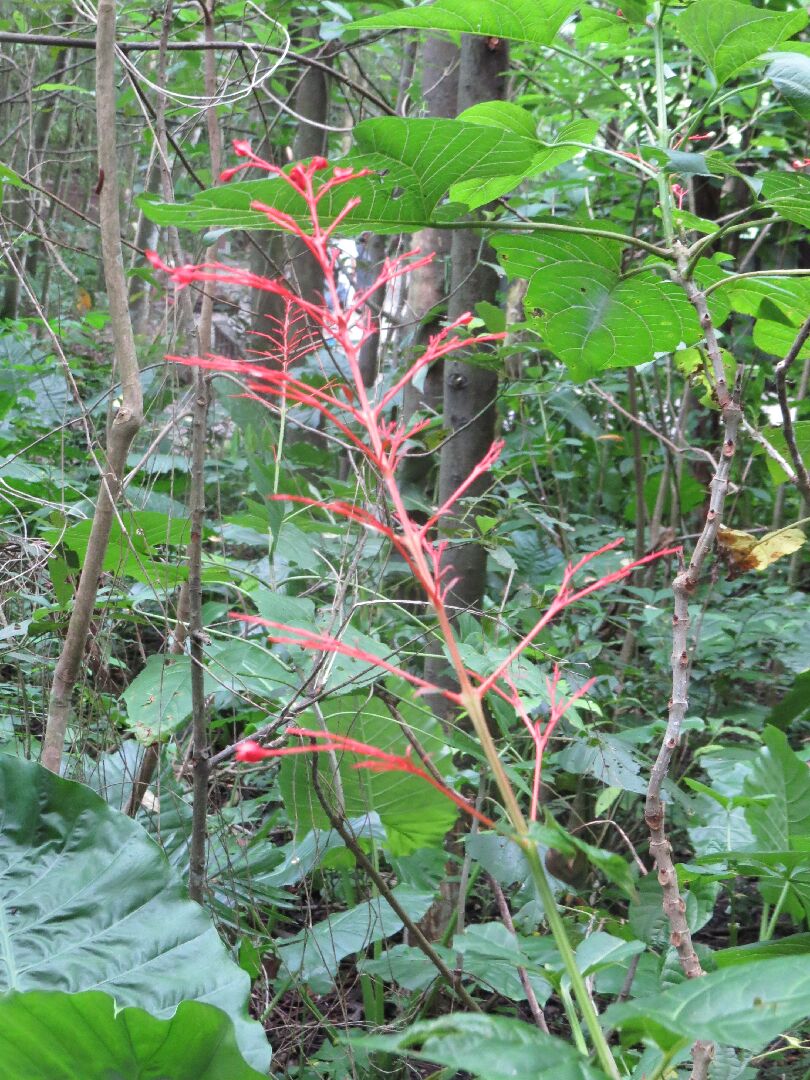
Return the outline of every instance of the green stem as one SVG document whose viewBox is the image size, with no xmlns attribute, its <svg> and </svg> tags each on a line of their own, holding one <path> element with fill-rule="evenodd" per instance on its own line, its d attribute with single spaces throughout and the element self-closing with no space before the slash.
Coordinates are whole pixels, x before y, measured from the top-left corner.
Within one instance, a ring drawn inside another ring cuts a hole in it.
<svg viewBox="0 0 810 1080">
<path fill-rule="evenodd" d="M 767 902 L 764 903 L 761 915 L 759 940 L 761 941 L 766 940 L 766 923 L 767 925 L 770 911 L 770 906 Z"/>
<path fill-rule="evenodd" d="M 574 1041 L 577 1048 L 583 1055 L 587 1057 L 589 1053 L 582 1029 L 573 1002 L 570 991 L 566 985 L 561 985 L 559 989 L 559 993 L 571 1028 Z"/>
<path fill-rule="evenodd" d="M 775 931 L 778 919 L 781 913 L 788 895 L 791 882 L 788 878 L 784 883 L 763 934 L 760 935 L 760 940 L 765 941 L 771 940 Z"/>
<path fill-rule="evenodd" d="M 669 144 L 669 130 L 666 105 L 666 82 L 663 31 L 663 15 L 661 2 L 656 2 L 653 7 L 654 27 L 653 34 L 655 58 L 657 129 L 657 143 L 660 149 L 667 151 Z M 662 169 L 657 178 L 663 229 L 667 241 L 670 247 L 675 236 L 672 210 L 671 193 L 667 177 Z"/>
<path fill-rule="evenodd" d="M 579 970 L 568 935 L 535 843 L 527 835 L 520 838 L 521 847 L 527 859 L 535 886 L 539 894 L 549 926 L 573 989 L 574 994 L 600 1064 L 605 1073 L 615 1080 L 620 1080 L 619 1071 L 605 1037 L 591 996 L 583 976 Z"/>
<path fill-rule="evenodd" d="M 733 274 L 723 279 L 712 283 L 703 290 L 705 296 L 709 295 L 719 288 L 740 280 L 752 278 L 795 277 L 805 277 L 810 276 L 810 269 L 802 268 L 780 270 L 776 269 Z"/>
</svg>

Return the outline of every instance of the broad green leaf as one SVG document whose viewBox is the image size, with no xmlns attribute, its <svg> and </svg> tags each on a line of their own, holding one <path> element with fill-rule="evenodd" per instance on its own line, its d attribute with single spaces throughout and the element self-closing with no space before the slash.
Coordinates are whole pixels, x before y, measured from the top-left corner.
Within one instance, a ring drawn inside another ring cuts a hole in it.
<svg viewBox="0 0 810 1080">
<path fill-rule="evenodd" d="M 502 885 L 509 886 L 519 882 L 524 882 L 531 876 L 527 860 L 520 847 L 508 837 L 494 832 L 479 831 L 467 835 L 465 839 L 467 849 L 473 859 L 477 861 L 486 872 Z"/>
<path fill-rule="evenodd" d="M 773 709 L 769 717 L 769 722 L 780 728 L 784 728 L 795 719 L 810 711 L 810 671 L 798 673 L 791 688 Z M 810 445 L 807 452 L 810 453 Z"/>
<path fill-rule="evenodd" d="M 646 784 L 641 763 L 627 743 L 614 736 L 595 732 L 587 740 L 583 738 L 577 739 L 557 755 L 556 761 L 560 768 L 572 773 L 590 775 L 605 785 L 640 794 L 646 793 Z"/>
<path fill-rule="evenodd" d="M 439 975 L 435 966 L 418 947 L 401 944 L 387 949 L 382 956 L 374 960 L 361 960 L 357 966 L 360 971 L 373 975 L 389 983 L 394 983 L 409 991 L 422 991 L 432 984 Z M 453 950 L 435 943 L 434 947 L 445 962 L 452 968 L 455 962 Z"/>
<path fill-rule="evenodd" d="M 541 1005 L 550 995 L 552 989 L 548 980 L 533 970 L 532 960 L 521 950 L 519 938 L 500 923 L 474 924 L 453 938 L 453 952 L 463 955 L 463 971 L 474 978 L 484 987 L 514 1001 L 526 1001 L 526 993 L 516 968 L 521 967 L 527 970 L 529 980 Z"/>
<path fill-rule="evenodd" d="M 581 143 L 590 144 L 598 129 L 598 123 L 587 120 L 575 120 L 563 127 L 554 141 L 550 143 L 537 142 L 540 148 L 526 168 L 522 172 L 489 179 L 465 180 L 453 185 L 449 193 L 451 201 L 462 203 L 470 209 L 475 209 L 514 190 L 526 178 L 551 169 L 583 152 Z M 499 115 L 500 109 L 492 109 L 487 118 L 480 115 L 475 116 L 475 123 L 512 129 L 512 122 L 516 121 L 514 131 L 518 133 L 516 119 L 512 111 L 518 108 L 512 105 L 506 116 L 506 123 L 502 125 L 490 117 Z M 474 110 L 491 106 L 509 106 L 507 102 L 491 102 L 481 106 L 474 106 L 459 118 L 473 121 L 471 114 Z"/>
<path fill-rule="evenodd" d="M 200 1002 L 182 1001 L 171 1018 L 161 1020 L 138 1008 L 118 1009 L 112 996 L 98 991 L 73 994 L 50 990 L 8 994 L 0 998 L 0 1058 L 4 1077 L 8 1080 L 194 1080 L 260 1080 L 266 1073 L 256 1071 L 245 1062 L 237 1048 L 231 1019 L 217 1008 Z"/>
<path fill-rule="evenodd" d="M 496 236 L 492 243 L 509 277 L 524 277 L 529 281 L 524 304 L 528 322 L 538 330 L 545 345 L 563 361 L 576 381 L 584 381 L 609 368 L 633 366 L 653 360 L 656 353 L 672 352 L 682 342 L 692 344 L 700 335 L 696 317 L 683 292 L 674 283 L 660 278 L 650 271 L 621 278 L 621 244 L 597 237 L 573 235 L 537 235 L 533 236 Z"/>
<path fill-rule="evenodd" d="M 810 178 L 798 173 L 779 172 L 767 174 L 764 179 L 761 193 L 766 205 L 770 207 L 785 219 L 810 227 Z"/>
<path fill-rule="evenodd" d="M 791 749 L 783 732 L 768 726 L 763 734 L 764 748 L 754 759 L 750 774 L 745 783 L 746 794 L 753 795 L 764 793 L 774 797 L 764 804 L 753 804 L 746 808 L 746 818 L 761 848 L 767 851 L 790 850 L 796 838 L 810 838 L 810 770 L 805 762 Z"/>
<path fill-rule="evenodd" d="M 112 995 L 119 1006 L 134 1005 L 164 1019 L 172 1016 L 182 1000 L 199 1000 L 223 1010 L 234 1020 L 238 1044 L 254 1068 L 267 1069 L 270 1052 L 261 1026 L 247 1019 L 246 1007 L 251 980 L 231 959 L 205 911 L 186 897 L 186 890 L 159 849 L 136 822 L 109 807 L 95 792 L 80 784 L 62 779 L 36 764 L 2 755 L 0 759 L 0 926 L 0 992 L 57 989 L 73 993 L 96 988 Z"/>
<path fill-rule="evenodd" d="M 603 931 L 596 931 L 587 937 L 578 945 L 575 953 L 578 967 L 583 975 L 589 975 L 615 964 L 622 964 L 630 958 L 645 951 L 645 944 L 640 941 L 625 941 Z"/>
<path fill-rule="evenodd" d="M 492 1015 L 455 1013 L 446 1017 L 420 1022 L 395 1035 L 372 1035 L 350 1040 L 351 1045 L 450 1066 L 456 1070 L 465 1070 L 481 1080 L 578 1080 L 604 1080 L 605 1074 L 590 1064 L 572 1045 L 518 1020 Z"/>
<path fill-rule="evenodd" d="M 157 547 L 187 545 L 190 535 L 190 525 L 187 518 L 171 519 L 168 515 L 152 511 L 124 511 L 120 514 L 124 529 L 116 518 L 113 522 L 102 568 L 113 574 L 129 577 L 148 585 L 163 589 L 187 578 L 187 567 L 181 562 L 174 564 L 158 559 Z M 68 550 L 76 556 L 78 566 L 82 565 L 86 556 L 92 525 L 90 518 L 69 525 L 66 529 L 56 528 L 43 530 L 43 537 L 59 551 Z"/>
<path fill-rule="evenodd" d="M 721 85 L 764 53 L 801 31 L 807 23 L 807 15 L 804 11 L 782 12 L 761 9 L 737 0 L 696 0 L 678 18 L 675 24 L 681 37 L 711 68 Z"/>
<path fill-rule="evenodd" d="M 404 928 L 401 919 L 382 897 L 356 905 L 348 910 L 329 917 L 279 945 L 278 954 L 287 970 L 304 981 L 317 993 L 326 993 L 332 989 L 340 962 L 346 957 L 363 951 L 371 944 L 398 933 Z M 427 913 L 433 899 L 432 893 L 419 892 L 401 884 L 393 891 L 396 898 L 415 923 Z"/>
<path fill-rule="evenodd" d="M 810 121 L 810 56 L 792 52 L 771 54 L 771 63 L 768 68 L 766 74 L 795 111 L 804 119 Z"/>
<path fill-rule="evenodd" d="M 755 345 L 764 352 L 780 358 L 785 356 L 791 348 L 796 338 L 800 326 L 785 318 L 781 320 L 759 317 L 754 324 L 753 339 Z M 806 342 L 800 350 L 797 358 L 803 360 L 810 358 L 810 342 Z"/>
<path fill-rule="evenodd" d="M 376 772 L 352 767 L 360 760 L 355 754 L 336 754 L 343 806 L 348 817 L 358 817 L 375 811 L 386 828 L 388 848 L 395 854 L 406 854 L 424 847 L 439 845 L 457 817 L 457 810 L 453 803 L 421 778 L 401 772 Z M 396 754 L 404 754 L 409 745 L 387 708 L 377 697 L 355 694 L 324 700 L 320 709 L 326 729 Z M 297 836 L 303 835 L 313 828 L 328 828 L 329 824 L 312 785 L 312 762 L 309 755 L 294 755 L 282 760 L 280 783 L 285 804 L 295 823 Z M 415 721 L 423 747 L 435 757 L 444 747 L 436 734 L 421 730 L 426 722 L 421 710 Z M 319 755 L 319 778 L 326 797 L 335 798 L 331 756 Z M 322 725 L 317 717 L 304 714 L 300 726 L 316 728 Z M 407 715 L 408 707 L 404 702 L 403 710 Z"/>
<path fill-rule="evenodd" d="M 584 12 L 575 27 L 575 39 L 578 45 L 584 47 L 596 43 L 621 44 L 627 40 L 629 31 L 627 20 L 620 17 L 611 11 L 593 9 L 589 12 Z"/>
<path fill-rule="evenodd" d="M 182 655 L 178 656 L 155 654 L 148 658 L 146 666 L 129 685 L 122 695 L 127 707 L 127 720 L 138 741 L 149 743 L 167 738 L 189 719 L 192 711 L 191 680 L 191 657 Z"/>
<path fill-rule="evenodd" d="M 757 1051 L 779 1035 L 810 1015 L 810 966 L 805 955 L 756 962 L 723 969 L 699 979 L 687 980 L 661 994 L 610 1007 L 604 1015 L 604 1023 L 620 1028 L 627 1035 L 653 1038 L 664 1048 L 676 1045 L 683 1040 L 701 1039 Z"/>
<path fill-rule="evenodd" d="M 357 21 L 350 26 L 357 29 L 404 28 L 448 31 L 531 42 L 540 45 L 550 44 L 565 20 L 580 6 L 579 0 L 465 0 L 439 0 L 431 5 L 422 4 L 412 8 L 401 8 L 396 11 Z"/>
<path fill-rule="evenodd" d="M 629 910 L 629 926 L 636 938 L 656 947 L 660 947 L 668 943 L 669 928 L 666 916 L 662 909 L 660 885 L 653 874 L 639 879 L 637 883 L 637 898 L 632 901 Z M 698 879 L 691 883 L 686 896 L 686 918 L 691 932 L 696 934 L 712 916 L 718 890 L 715 882 Z"/>
<path fill-rule="evenodd" d="M 713 959 L 719 969 L 784 956 L 806 956 L 810 951 L 810 932 L 788 936 L 784 938 L 760 942 L 754 942 L 747 945 L 718 950 L 713 953 Z"/>
<path fill-rule="evenodd" d="M 344 185 L 327 195 L 320 204 L 323 220 L 332 219 L 352 196 L 361 200 L 341 225 L 341 234 L 350 235 L 372 228 L 381 233 L 421 227 L 443 217 L 458 220 L 458 208 L 438 210 L 439 204 L 452 186 L 461 182 L 524 175 L 538 155 L 547 152 L 537 140 L 496 127 L 449 119 L 383 117 L 364 121 L 353 129 L 356 151 L 336 164 L 373 170 L 371 175 Z M 255 199 L 291 215 L 305 225 L 310 221 L 302 197 L 279 179 L 262 179 L 224 185 L 202 192 L 185 204 L 165 204 L 142 198 L 138 201 L 147 217 L 159 224 L 195 229 L 223 228 L 278 229 L 262 213 L 249 209 Z"/>
</svg>

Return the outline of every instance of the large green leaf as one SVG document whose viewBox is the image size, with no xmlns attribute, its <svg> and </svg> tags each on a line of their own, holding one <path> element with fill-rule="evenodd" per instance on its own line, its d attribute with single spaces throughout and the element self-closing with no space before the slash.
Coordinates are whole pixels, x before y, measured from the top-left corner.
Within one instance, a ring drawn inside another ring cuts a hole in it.
<svg viewBox="0 0 810 1080">
<path fill-rule="evenodd" d="M 454 804 L 421 778 L 401 772 L 372 772 L 351 767 L 360 760 L 356 755 L 337 754 L 337 760 L 344 813 L 349 817 L 358 817 L 375 811 L 386 828 L 388 848 L 396 854 L 405 854 L 421 848 L 439 845 L 458 815 Z M 324 701 L 320 708 L 326 729 L 336 734 L 345 735 L 392 753 L 404 754 L 409 745 L 387 708 L 378 698 L 356 693 Z M 329 823 L 313 788 L 311 771 L 312 763 L 308 755 L 286 757 L 281 766 L 280 783 L 285 804 L 295 821 L 297 835 L 302 836 L 314 828 L 329 828 Z M 319 778 L 325 794 L 334 792 L 331 758 L 320 754 Z M 429 753 L 441 750 L 443 745 L 435 734 L 420 730 L 420 740 Z M 304 715 L 301 726 L 312 728 L 320 726 L 317 717 Z M 426 722 L 421 710 L 413 721 L 420 727 Z M 407 713 L 409 708 L 405 702 L 402 709 Z"/>
<path fill-rule="evenodd" d="M 385 900 L 380 898 L 361 903 L 350 909 L 330 916 L 281 944 L 278 951 L 285 968 L 292 974 L 306 982 L 315 992 L 324 993 L 331 991 L 341 961 L 346 957 L 363 951 L 371 944 L 401 932 L 403 925 L 401 918 Z M 418 922 L 427 912 L 433 900 L 433 893 L 419 892 L 401 884 L 394 891 L 397 900 L 414 922 Z"/>
<path fill-rule="evenodd" d="M 805 465 L 810 467 L 810 421 L 799 421 L 793 424 L 796 447 Z M 767 438 L 786 460 L 791 460 L 782 428 L 775 428 L 767 431 Z M 775 483 L 780 484 L 785 482 L 789 477 L 778 463 L 767 455 L 765 459 L 770 474 Z"/>
<path fill-rule="evenodd" d="M 807 14 L 801 10 L 787 13 L 761 9 L 737 0 L 696 0 L 678 18 L 676 24 L 681 37 L 712 69 L 719 83 L 723 83 L 764 53 L 801 31 L 807 23 Z"/>
<path fill-rule="evenodd" d="M 687 980 L 661 994 L 610 1007 L 604 1015 L 605 1023 L 619 1028 L 627 1035 L 652 1038 L 665 1048 L 687 1040 L 703 1039 L 755 1051 L 760 1050 L 774 1038 L 810 1015 L 810 966 L 805 955 L 756 962 L 723 969 L 699 979 Z"/>
<path fill-rule="evenodd" d="M 799 837 L 810 838 L 810 771 L 805 763 L 789 746 L 785 734 L 770 725 L 765 730 L 763 737 L 765 746 L 762 752 L 755 756 L 745 787 L 746 794 L 753 795 L 766 794 L 772 796 L 769 800 L 750 804 L 746 809 L 746 818 L 761 848 L 770 851 L 790 850 Z"/>
<path fill-rule="evenodd" d="M 793 52 L 773 53 L 766 74 L 787 101 L 803 119 L 810 121 L 810 56 Z"/>
<path fill-rule="evenodd" d="M 411 8 L 403 7 L 397 10 L 355 22 L 351 27 L 360 29 L 383 28 L 407 28 L 450 31 L 532 42 L 540 45 L 549 44 L 570 14 L 580 5 L 578 0 L 464 0 L 439 0 L 431 5 L 423 4 Z"/>
<path fill-rule="evenodd" d="M 452 188 L 454 198 L 476 207 L 497 194 L 507 193 L 525 177 L 549 169 L 579 152 L 571 141 L 590 142 L 594 125 L 582 120 L 563 129 L 556 142 L 546 143 L 506 122 L 500 112 L 501 123 L 443 119 L 383 117 L 364 121 L 353 129 L 356 151 L 337 162 L 341 167 L 370 168 L 373 174 L 342 186 L 324 198 L 320 205 L 324 220 L 334 217 L 351 196 L 361 200 L 341 225 L 341 232 L 350 235 L 372 228 L 379 232 L 396 232 L 438 222 L 458 220 L 460 207 L 439 207 L 440 202 Z M 139 203 L 147 217 L 159 224 L 194 229 L 218 228 L 277 229 L 264 215 L 249 208 L 253 199 L 274 207 L 308 225 L 309 217 L 300 195 L 276 179 L 261 179 L 223 185 L 200 193 L 186 204 L 165 204 L 142 197 Z"/>
<path fill-rule="evenodd" d="M 493 1015 L 456 1013 L 451 1016 L 420 1022 L 395 1035 L 373 1035 L 350 1041 L 366 1048 L 449 1066 L 457 1070 L 466 1070 L 482 1080 L 523 1080 L 530 1077 L 534 1080 L 604 1080 L 605 1073 L 591 1065 L 573 1046 L 518 1020 Z"/>
<path fill-rule="evenodd" d="M 574 379 L 582 382 L 608 368 L 627 367 L 651 361 L 656 354 L 674 350 L 681 342 L 692 343 L 700 337 L 697 319 L 685 295 L 674 283 L 659 278 L 651 271 L 622 278 L 620 242 L 589 236 L 535 236 L 498 236 L 491 242 L 509 276 L 528 279 L 525 301 L 528 322 L 539 330 L 544 344 L 565 363 Z"/>
<path fill-rule="evenodd" d="M 786 219 L 810 227 L 810 178 L 798 173 L 779 172 L 766 174 L 762 188 L 762 196 L 766 204 Z"/>
<path fill-rule="evenodd" d="M 496 992 L 514 1001 L 526 1001 L 526 992 L 518 971 L 519 966 L 524 968 L 537 998 L 543 1005 L 551 993 L 551 986 L 547 979 L 537 971 L 531 957 L 522 951 L 522 942 L 530 943 L 530 939 L 521 938 L 510 932 L 500 921 L 472 925 L 461 934 L 454 935 L 453 952 L 463 957 L 463 973 L 472 977 L 486 989 Z"/>
<path fill-rule="evenodd" d="M 237 1048 L 231 1019 L 217 1008 L 197 1002 L 181 1002 L 171 1019 L 160 1019 L 134 1007 L 118 1010 L 112 996 L 98 991 L 78 993 L 32 991 L 27 993 L 12 993 L 0 998 L 0 1058 L 4 1080 L 203 1080 L 259 1080 L 263 1075 L 246 1064 Z"/>
<path fill-rule="evenodd" d="M 538 144 L 543 147 L 519 173 L 499 175 L 493 179 L 481 178 L 459 181 L 450 188 L 450 201 L 463 203 L 472 210 L 516 189 L 523 180 L 542 171 L 547 171 L 583 152 L 583 144 L 590 144 L 598 129 L 598 122 L 580 119 L 564 125 L 553 142 Z M 523 137 L 535 138 L 536 119 L 526 110 L 510 102 L 491 101 L 474 105 L 458 116 L 459 120 L 508 131 Z"/>
<path fill-rule="evenodd" d="M 124 511 L 120 519 L 125 528 L 117 519 L 113 521 L 103 563 L 103 570 L 119 575 L 130 577 L 145 584 L 165 588 L 176 584 L 187 577 L 187 567 L 182 563 L 175 565 L 158 559 L 157 547 L 187 545 L 190 534 L 188 518 L 172 519 L 167 515 L 153 511 Z M 60 553 L 64 553 L 68 566 L 77 576 L 86 556 L 92 524 L 89 518 L 66 527 L 43 530 L 43 537 Z"/>
<path fill-rule="evenodd" d="M 270 1052 L 261 1026 L 247 1019 L 246 1006 L 251 980 L 233 962 L 204 910 L 186 898 L 185 888 L 141 826 L 110 807 L 89 787 L 60 778 L 38 765 L 7 756 L 0 757 L 0 991 L 54 989 L 73 992 L 96 988 L 111 993 L 119 1005 L 140 1007 L 161 1018 L 171 1017 L 182 1000 L 199 1000 L 219 1007 L 234 1020 L 238 1043 L 253 1066 L 266 1070 Z"/>
</svg>

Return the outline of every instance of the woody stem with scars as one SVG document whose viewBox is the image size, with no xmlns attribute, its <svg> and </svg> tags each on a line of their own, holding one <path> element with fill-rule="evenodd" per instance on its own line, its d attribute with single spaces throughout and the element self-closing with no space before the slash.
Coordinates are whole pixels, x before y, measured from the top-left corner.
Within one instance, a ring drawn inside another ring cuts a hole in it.
<svg viewBox="0 0 810 1080">
<path fill-rule="evenodd" d="M 737 391 L 728 388 L 722 354 L 704 294 L 688 274 L 688 252 L 679 241 L 674 241 L 680 283 L 700 320 L 711 365 L 713 388 L 722 414 L 723 440 L 711 486 L 710 501 L 704 524 L 687 565 L 682 567 L 673 582 L 672 688 L 666 730 L 650 777 L 645 805 L 645 820 L 650 833 L 650 848 L 663 894 L 663 908 L 670 926 L 670 939 L 688 979 L 705 974 L 694 948 L 686 914 L 686 905 L 679 888 L 671 844 L 666 831 L 662 786 L 667 776 L 674 751 L 678 747 L 687 707 L 690 676 L 689 604 L 699 581 L 705 560 L 714 543 L 722 518 L 742 415 Z M 693 1046 L 692 1080 L 705 1080 L 716 1049 L 712 1043 L 699 1040 Z"/>
<path fill-rule="evenodd" d="M 371 654 L 337 636 L 275 622 L 256 616 L 233 616 L 267 629 L 271 642 L 357 658 L 408 681 L 420 693 L 439 694 L 468 715 L 498 789 L 510 833 L 523 851 L 601 1069 L 616 1080 L 619 1074 L 587 986 L 579 969 L 531 830 L 538 813 L 538 795 L 544 750 L 556 724 L 570 705 L 590 689 L 590 681 L 567 699 L 559 693 L 560 668 L 548 682 L 550 710 L 544 726 L 531 719 L 518 691 L 513 665 L 556 615 L 598 590 L 625 579 L 638 567 L 660 557 L 680 553 L 679 547 L 651 553 L 579 587 L 574 583 L 578 573 L 596 557 L 617 549 L 620 538 L 566 566 L 559 590 L 533 627 L 491 671 L 483 674 L 466 667 L 447 605 L 452 569 L 446 562 L 447 541 L 434 539 L 435 526 L 497 461 L 504 444 L 496 441 L 472 471 L 425 522 L 417 522 L 409 513 L 396 477 L 408 442 L 424 429 L 425 421 L 391 421 L 386 410 L 415 375 L 438 359 L 480 342 L 500 340 L 503 335 L 459 336 L 456 331 L 468 325 L 472 317 L 466 313 L 430 337 L 423 354 L 385 392 L 365 385 L 360 358 L 363 344 L 374 331 L 368 312 L 368 298 L 390 282 L 430 261 L 416 251 L 385 262 L 376 280 L 347 302 L 339 293 L 332 237 L 338 225 L 353 211 L 360 199 L 351 197 L 340 209 L 331 208 L 329 226 L 322 224 L 319 204 L 337 188 L 367 174 L 337 167 L 327 178 L 320 177 L 330 166 L 320 157 L 285 171 L 257 157 L 246 142 L 235 142 L 236 152 L 245 162 L 223 172 L 223 181 L 250 167 L 264 170 L 294 191 L 295 214 L 254 201 L 252 208 L 305 245 L 323 273 L 324 298 L 295 296 L 285 283 L 212 261 L 195 266 L 167 266 L 156 253 L 147 253 L 151 263 L 181 287 L 194 282 L 227 282 L 273 293 L 303 313 L 318 331 L 335 342 L 347 362 L 349 381 L 314 386 L 295 375 L 271 334 L 265 336 L 271 347 L 268 366 L 211 356 L 171 358 L 185 364 L 246 375 L 248 392 L 271 395 L 285 408 L 291 403 L 313 408 L 339 430 L 344 441 L 375 474 L 387 498 L 388 514 L 377 516 L 361 505 L 289 495 L 275 497 L 335 514 L 383 536 L 402 559 L 433 614 L 455 678 L 455 689 L 442 688 L 410 670 Z M 289 733 L 312 740 L 307 744 L 265 750 L 249 742 L 237 750 L 237 758 L 250 761 L 301 753 L 355 753 L 364 758 L 354 767 L 378 771 L 399 771 L 415 774 L 490 827 L 495 824 L 408 756 L 401 757 L 323 730 L 290 729 Z M 507 703 L 531 736 L 534 758 L 534 776 L 529 818 L 524 815 L 486 720 L 484 701 L 491 692 Z"/>
</svg>

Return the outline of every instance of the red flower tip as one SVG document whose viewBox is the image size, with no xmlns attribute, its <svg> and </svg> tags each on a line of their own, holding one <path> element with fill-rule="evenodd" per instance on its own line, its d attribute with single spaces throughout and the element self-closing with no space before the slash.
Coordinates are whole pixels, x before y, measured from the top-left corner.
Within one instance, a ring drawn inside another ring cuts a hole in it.
<svg viewBox="0 0 810 1080">
<path fill-rule="evenodd" d="M 219 175 L 220 182 L 228 182 L 236 174 L 242 170 L 245 167 L 240 165 L 238 166 L 230 167 L 222 171 Z"/>
<path fill-rule="evenodd" d="M 682 210 L 684 199 L 688 193 L 687 189 L 678 184 L 673 184 L 671 189 L 674 196 L 676 197 L 678 210 Z"/>
<path fill-rule="evenodd" d="M 256 762 L 272 755 L 272 751 L 264 750 L 257 741 L 248 739 L 239 743 L 236 749 L 235 756 L 237 761 L 246 762 Z"/>
<path fill-rule="evenodd" d="M 333 171 L 333 177 L 337 180 L 345 180 L 350 178 L 354 175 L 353 170 L 349 167 L 335 167 Z"/>
<path fill-rule="evenodd" d="M 803 159 L 796 159 L 791 162 L 792 169 L 796 171 L 804 169 L 810 166 L 810 158 Z"/>
<path fill-rule="evenodd" d="M 247 157 L 252 156 L 252 149 L 249 141 L 236 139 L 232 144 L 235 154 L 240 157 Z"/>
<path fill-rule="evenodd" d="M 703 134 L 696 134 L 689 136 L 687 141 L 693 142 L 697 142 L 709 140 L 713 137 L 711 133 L 705 133 Z"/>
<path fill-rule="evenodd" d="M 306 181 L 307 177 L 305 171 L 301 165 L 295 165 L 288 174 L 290 182 L 302 193 L 305 191 Z"/>
<path fill-rule="evenodd" d="M 320 171 L 329 167 L 328 160 L 321 156 L 316 156 L 311 159 L 310 168 L 313 172 Z"/>
<path fill-rule="evenodd" d="M 164 272 L 170 273 L 171 269 L 160 257 L 155 251 L 146 249 L 144 253 L 147 260 L 154 268 Z"/>
</svg>

